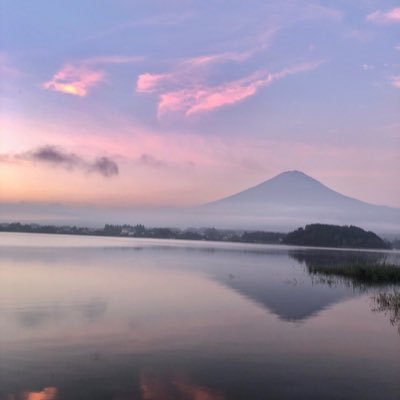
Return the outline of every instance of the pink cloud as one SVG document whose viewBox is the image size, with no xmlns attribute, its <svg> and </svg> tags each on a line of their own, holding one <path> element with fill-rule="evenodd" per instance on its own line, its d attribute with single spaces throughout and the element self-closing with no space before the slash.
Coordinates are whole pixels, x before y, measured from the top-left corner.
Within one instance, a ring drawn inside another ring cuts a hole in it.
<svg viewBox="0 0 400 400">
<path fill-rule="evenodd" d="M 169 112 L 183 111 L 186 116 L 201 112 L 208 111 L 238 102 L 250 96 L 254 95 L 259 87 L 266 85 L 273 79 L 270 75 L 265 79 L 255 79 L 251 76 L 249 77 L 213 87 L 196 87 L 167 93 L 160 95 L 160 100 L 158 106 L 158 116 L 160 117 Z"/>
<path fill-rule="evenodd" d="M 169 113 L 183 113 L 186 117 L 202 112 L 210 111 L 239 102 L 253 95 L 261 88 L 267 86 L 276 80 L 295 73 L 316 68 L 320 63 L 303 64 L 275 73 L 260 71 L 256 72 L 237 80 L 216 84 L 210 84 L 210 77 L 216 64 L 221 64 L 230 62 L 241 63 L 249 59 L 257 53 L 264 51 L 268 46 L 271 39 L 278 30 L 274 28 L 264 32 L 255 39 L 249 48 L 241 51 L 230 51 L 193 57 L 181 61 L 170 71 L 163 73 L 154 73 L 146 72 L 138 76 L 136 84 L 136 93 L 154 93 L 158 95 L 157 116 L 160 118 Z"/>
<path fill-rule="evenodd" d="M 378 10 L 370 14 L 366 17 L 367 21 L 374 23 L 381 24 L 400 23 L 400 7 L 398 7 L 386 12 L 384 12 L 380 10 Z"/>
<path fill-rule="evenodd" d="M 260 43 L 260 45 L 245 51 L 235 51 L 225 52 L 214 54 L 200 56 L 187 59 L 183 62 L 183 66 L 207 66 L 213 63 L 233 61 L 238 62 L 242 62 L 248 59 L 256 53 L 264 50 L 268 43 Z"/>
<path fill-rule="evenodd" d="M 150 93 L 155 91 L 160 83 L 164 81 L 168 80 L 172 77 L 171 76 L 170 74 L 157 74 L 146 73 L 139 75 L 136 85 L 136 91 L 142 93 Z"/>
<path fill-rule="evenodd" d="M 161 117 L 167 113 L 174 112 L 182 112 L 187 116 L 202 112 L 211 111 L 227 105 L 232 105 L 256 94 L 258 90 L 269 85 L 275 81 L 290 75 L 311 70 L 316 68 L 322 63 L 321 62 L 302 64 L 289 68 L 283 70 L 277 73 L 258 72 L 244 78 L 219 85 L 213 86 L 203 86 L 199 85 L 180 90 L 163 93 L 160 94 L 158 108 L 158 116 Z"/>
<path fill-rule="evenodd" d="M 95 70 L 84 66 L 75 66 L 68 63 L 64 68 L 54 75 L 50 81 L 44 83 L 43 86 L 46 89 L 82 97 L 86 96 L 89 90 L 104 80 L 104 72 Z"/>
<path fill-rule="evenodd" d="M 136 84 L 136 91 L 139 93 L 151 93 L 159 91 L 167 91 L 167 87 L 172 88 L 179 86 L 195 85 L 205 81 L 210 72 L 211 67 L 218 63 L 237 62 L 243 62 L 247 60 L 257 53 L 264 51 L 268 46 L 271 39 L 278 30 L 274 28 L 265 31 L 253 40 L 252 46 L 245 50 L 241 51 L 232 51 L 210 54 L 206 54 L 181 60 L 176 65 L 171 71 L 164 73 L 154 73 L 146 72 L 138 76 Z"/>
<path fill-rule="evenodd" d="M 209 67 L 213 64 L 219 62 L 235 61 L 239 62 L 249 58 L 253 51 L 248 51 L 246 52 L 230 52 L 217 54 L 205 55 L 186 59 L 178 63 L 175 69 L 170 72 L 164 73 L 151 73 L 147 72 L 139 75 L 136 84 L 136 91 L 140 93 L 152 93 L 166 88 L 164 86 L 175 86 L 181 84 L 188 84 L 188 81 L 196 82 L 202 80 L 207 76 Z"/>
<path fill-rule="evenodd" d="M 58 72 L 54 75 L 52 79 L 44 83 L 43 87 L 50 90 L 57 91 L 72 95 L 83 97 L 87 95 L 90 89 L 96 86 L 105 80 L 105 72 L 96 67 L 100 65 L 117 64 L 128 64 L 142 61 L 145 58 L 138 56 L 127 56 L 113 55 L 111 56 L 103 56 L 88 58 L 83 60 L 76 64 L 67 64 Z"/>
<path fill-rule="evenodd" d="M 393 87 L 394 86 L 396 88 L 400 89 L 400 74 L 399 76 L 395 76 L 391 77 L 391 82 Z"/>
</svg>

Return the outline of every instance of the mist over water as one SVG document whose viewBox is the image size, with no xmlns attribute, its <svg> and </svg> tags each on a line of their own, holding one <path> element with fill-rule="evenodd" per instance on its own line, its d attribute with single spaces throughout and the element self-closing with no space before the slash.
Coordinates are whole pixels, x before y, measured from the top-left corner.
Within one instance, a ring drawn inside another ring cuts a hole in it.
<svg viewBox="0 0 400 400">
<path fill-rule="evenodd" d="M 306 266 L 320 262 L 345 260 L 349 257 L 386 259 L 400 264 L 400 253 L 313 250 L 258 245 L 198 243 L 180 241 L 17 234 L 0 234 L 0 241 L 0 354 L 0 399 L 170 399 L 329 398 L 398 399 L 400 388 L 398 377 L 400 335 L 383 298 L 378 305 L 374 300 L 378 295 L 399 291 L 394 287 L 356 288 L 348 282 L 323 279 L 310 274 Z"/>
</svg>

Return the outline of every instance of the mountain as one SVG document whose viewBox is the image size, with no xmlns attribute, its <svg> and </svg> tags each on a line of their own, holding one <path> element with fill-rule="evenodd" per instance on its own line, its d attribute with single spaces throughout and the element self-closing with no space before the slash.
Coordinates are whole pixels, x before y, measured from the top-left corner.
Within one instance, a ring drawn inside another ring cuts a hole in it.
<svg viewBox="0 0 400 400">
<path fill-rule="evenodd" d="M 331 189 L 315 179 L 299 171 L 286 171 L 256 186 L 227 197 L 202 206 L 199 211 L 208 220 L 214 218 L 223 224 L 228 222 L 232 225 L 251 226 L 264 229 L 290 229 L 313 222 L 326 223 L 352 224 L 361 226 L 366 229 L 374 229 L 380 232 L 400 232 L 400 209 L 370 204 L 342 194 Z"/>
</svg>

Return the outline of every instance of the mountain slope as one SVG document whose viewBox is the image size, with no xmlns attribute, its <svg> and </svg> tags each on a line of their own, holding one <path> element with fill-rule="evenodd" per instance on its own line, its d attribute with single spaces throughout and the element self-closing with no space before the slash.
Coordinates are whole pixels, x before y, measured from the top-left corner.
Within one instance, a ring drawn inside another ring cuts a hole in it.
<svg viewBox="0 0 400 400">
<path fill-rule="evenodd" d="M 313 222 L 355 224 L 370 229 L 377 229 L 381 231 L 400 231 L 400 209 L 374 205 L 341 194 L 329 188 L 313 178 L 299 171 L 288 171 L 280 174 L 271 179 L 251 188 L 230 196 L 202 206 L 201 209 L 205 216 L 210 215 L 221 218 L 226 221 L 240 220 L 250 222 L 258 227 L 290 228 Z"/>
<path fill-rule="evenodd" d="M 258 185 L 238 193 L 209 204 L 215 205 L 221 203 L 225 204 L 254 203 L 274 204 L 275 203 L 291 205 L 294 204 L 297 206 L 301 204 L 309 206 L 314 205 L 328 204 L 335 205 L 348 205 L 352 204 L 363 207 L 370 204 L 361 201 L 341 194 L 329 188 L 313 178 L 299 171 L 286 171 Z"/>
</svg>

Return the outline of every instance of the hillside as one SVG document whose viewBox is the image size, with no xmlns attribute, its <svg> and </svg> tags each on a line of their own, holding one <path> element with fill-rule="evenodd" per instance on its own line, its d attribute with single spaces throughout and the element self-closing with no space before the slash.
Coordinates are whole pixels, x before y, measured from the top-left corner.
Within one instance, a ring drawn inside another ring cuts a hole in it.
<svg viewBox="0 0 400 400">
<path fill-rule="evenodd" d="M 377 235 L 371 231 L 367 231 L 355 226 L 343 226 L 320 224 L 311 224 L 304 227 L 300 228 L 287 234 L 283 241 L 284 244 L 306 246 L 326 247 L 347 248 L 387 249 L 391 247 Z"/>
</svg>

